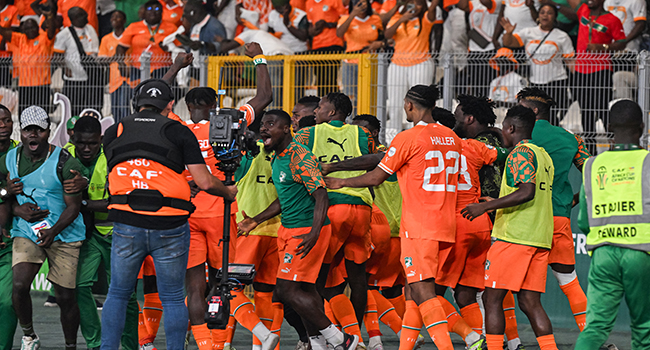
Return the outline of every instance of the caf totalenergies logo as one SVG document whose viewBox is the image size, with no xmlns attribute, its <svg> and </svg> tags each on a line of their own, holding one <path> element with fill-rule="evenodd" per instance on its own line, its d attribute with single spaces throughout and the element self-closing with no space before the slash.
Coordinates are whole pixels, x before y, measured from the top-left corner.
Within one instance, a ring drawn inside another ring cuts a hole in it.
<svg viewBox="0 0 650 350">
<path fill-rule="evenodd" d="M 597 182 L 600 190 L 604 190 L 607 180 L 607 170 L 605 166 L 602 166 L 598 168 L 596 179 Z"/>
</svg>

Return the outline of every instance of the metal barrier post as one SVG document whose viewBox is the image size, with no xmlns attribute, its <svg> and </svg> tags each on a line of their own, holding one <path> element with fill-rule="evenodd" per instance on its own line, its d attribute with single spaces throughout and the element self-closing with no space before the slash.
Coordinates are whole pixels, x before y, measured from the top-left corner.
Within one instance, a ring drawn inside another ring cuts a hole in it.
<svg viewBox="0 0 650 350">
<path fill-rule="evenodd" d="M 208 61 L 208 57 L 206 56 L 199 56 L 199 86 L 203 87 L 207 86 L 208 82 L 208 66 L 207 68 Z"/>
<path fill-rule="evenodd" d="M 140 77 L 141 81 L 143 81 L 151 78 L 150 74 L 151 60 L 152 53 L 148 51 L 141 53 L 140 60 L 140 73 L 141 73 Z"/>
<path fill-rule="evenodd" d="M 443 92 L 442 90 L 443 98 L 443 108 L 450 110 L 452 109 L 452 106 L 454 94 L 453 86 L 455 85 L 454 78 L 455 80 L 455 71 L 452 57 L 452 53 L 446 53 L 443 57 L 442 65 L 444 69 Z"/>
<path fill-rule="evenodd" d="M 358 63 L 357 108 L 357 114 L 367 114 L 371 113 L 370 109 L 371 103 L 371 89 L 372 71 L 370 55 L 368 54 L 361 54 Z"/>
<path fill-rule="evenodd" d="M 294 104 L 295 98 L 295 87 L 296 83 L 295 78 L 296 77 L 295 70 L 295 61 L 294 56 L 284 56 L 283 71 L 283 79 L 282 104 L 283 110 L 291 115 Z"/>
<path fill-rule="evenodd" d="M 385 53 L 379 53 L 377 56 L 377 76 L 376 80 L 377 86 L 376 113 L 383 126 L 387 126 L 387 108 L 386 110 L 387 92 L 386 90 L 387 84 L 388 64 L 389 54 Z M 380 139 L 384 144 L 386 143 L 385 132 L 385 127 L 382 127 L 379 135 Z"/>
<path fill-rule="evenodd" d="M 647 129 L 641 140 L 641 144 L 643 147 L 647 147 L 649 142 L 650 126 L 649 124 L 650 120 L 649 112 L 650 114 L 650 99 L 648 95 L 649 91 L 647 84 L 650 83 L 650 79 L 648 79 L 649 69 L 648 65 L 650 60 L 650 54 L 646 51 L 641 51 L 637 57 L 638 63 L 638 103 L 644 114 L 644 122 Z"/>
</svg>

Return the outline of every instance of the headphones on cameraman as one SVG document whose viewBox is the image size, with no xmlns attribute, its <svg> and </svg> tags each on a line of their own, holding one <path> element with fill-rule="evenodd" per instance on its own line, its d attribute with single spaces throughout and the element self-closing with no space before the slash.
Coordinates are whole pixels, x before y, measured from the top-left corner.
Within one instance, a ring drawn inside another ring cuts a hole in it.
<svg viewBox="0 0 650 350">
<path fill-rule="evenodd" d="M 138 112 L 138 105 L 142 91 L 145 85 L 151 82 L 160 82 L 164 84 L 169 89 L 173 96 L 173 91 L 169 83 L 168 84 L 165 80 L 159 79 L 148 79 L 144 81 L 141 81 L 133 90 L 133 95 L 131 101 L 131 105 L 133 110 L 133 114 Z"/>
</svg>

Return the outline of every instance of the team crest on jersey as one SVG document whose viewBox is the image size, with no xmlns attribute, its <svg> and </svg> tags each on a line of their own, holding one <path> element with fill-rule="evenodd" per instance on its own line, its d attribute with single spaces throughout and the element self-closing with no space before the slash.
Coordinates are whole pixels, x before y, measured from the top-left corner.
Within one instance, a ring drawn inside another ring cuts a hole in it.
<svg viewBox="0 0 650 350">
<path fill-rule="evenodd" d="M 395 147 L 391 147 L 388 152 L 388 156 L 394 156 L 396 152 L 396 148 Z"/>
<path fill-rule="evenodd" d="M 171 16 L 173 18 L 177 17 L 178 14 L 176 13 L 172 13 Z"/>
<path fill-rule="evenodd" d="M 375 25 L 371 25 L 371 29 L 374 30 L 376 30 L 376 26 Z"/>
<path fill-rule="evenodd" d="M 284 181 L 286 177 L 286 173 L 282 171 L 281 171 L 279 175 L 279 179 L 281 183 L 284 182 Z"/>
<path fill-rule="evenodd" d="M 323 5 L 323 12 L 327 12 L 329 9 L 328 5 Z"/>
<path fill-rule="evenodd" d="M 39 41 L 38 40 L 34 41 L 33 47 L 34 46 L 35 46 L 39 45 Z"/>
<path fill-rule="evenodd" d="M 9 17 L 5 17 L 4 20 L 5 22 L 9 21 Z"/>
<path fill-rule="evenodd" d="M 285 253 L 283 261 L 285 264 L 289 264 L 292 263 L 293 255 L 292 255 L 289 253 Z"/>
<path fill-rule="evenodd" d="M 485 270 L 489 270 L 490 266 L 490 261 L 488 260 L 486 260 L 485 266 Z"/>
<path fill-rule="evenodd" d="M 405 260 L 405 267 L 407 268 L 413 266 L 413 262 L 412 257 L 406 257 L 404 258 Z"/>
</svg>

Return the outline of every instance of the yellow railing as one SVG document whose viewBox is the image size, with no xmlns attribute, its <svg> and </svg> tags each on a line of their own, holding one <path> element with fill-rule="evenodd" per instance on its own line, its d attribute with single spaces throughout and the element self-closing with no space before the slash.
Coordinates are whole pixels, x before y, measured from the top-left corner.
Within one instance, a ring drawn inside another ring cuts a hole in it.
<svg viewBox="0 0 650 350">
<path fill-rule="evenodd" d="M 342 59 L 357 63 L 358 68 L 356 90 L 356 104 L 357 114 L 368 113 L 373 113 L 376 105 L 376 77 L 377 59 L 375 54 L 325 54 L 318 55 L 267 56 L 268 66 L 270 71 L 273 88 L 278 91 L 275 95 L 275 100 L 271 106 L 282 109 L 290 113 L 297 99 L 305 95 L 304 90 L 315 89 L 315 74 L 324 67 L 335 68 L 338 72 Z M 208 61 L 208 86 L 216 90 L 219 88 L 226 91 L 226 95 L 233 97 L 237 95 L 239 89 L 256 89 L 249 79 L 242 78 L 247 68 L 252 69 L 251 59 L 244 56 L 211 56 Z M 336 84 L 338 88 L 346 88 L 342 85 L 341 72 L 337 74 Z M 296 71 L 301 71 L 303 82 L 296 82 Z M 297 91 L 303 90 L 299 97 L 295 95 Z M 221 78 L 221 86 L 218 86 Z"/>
</svg>

